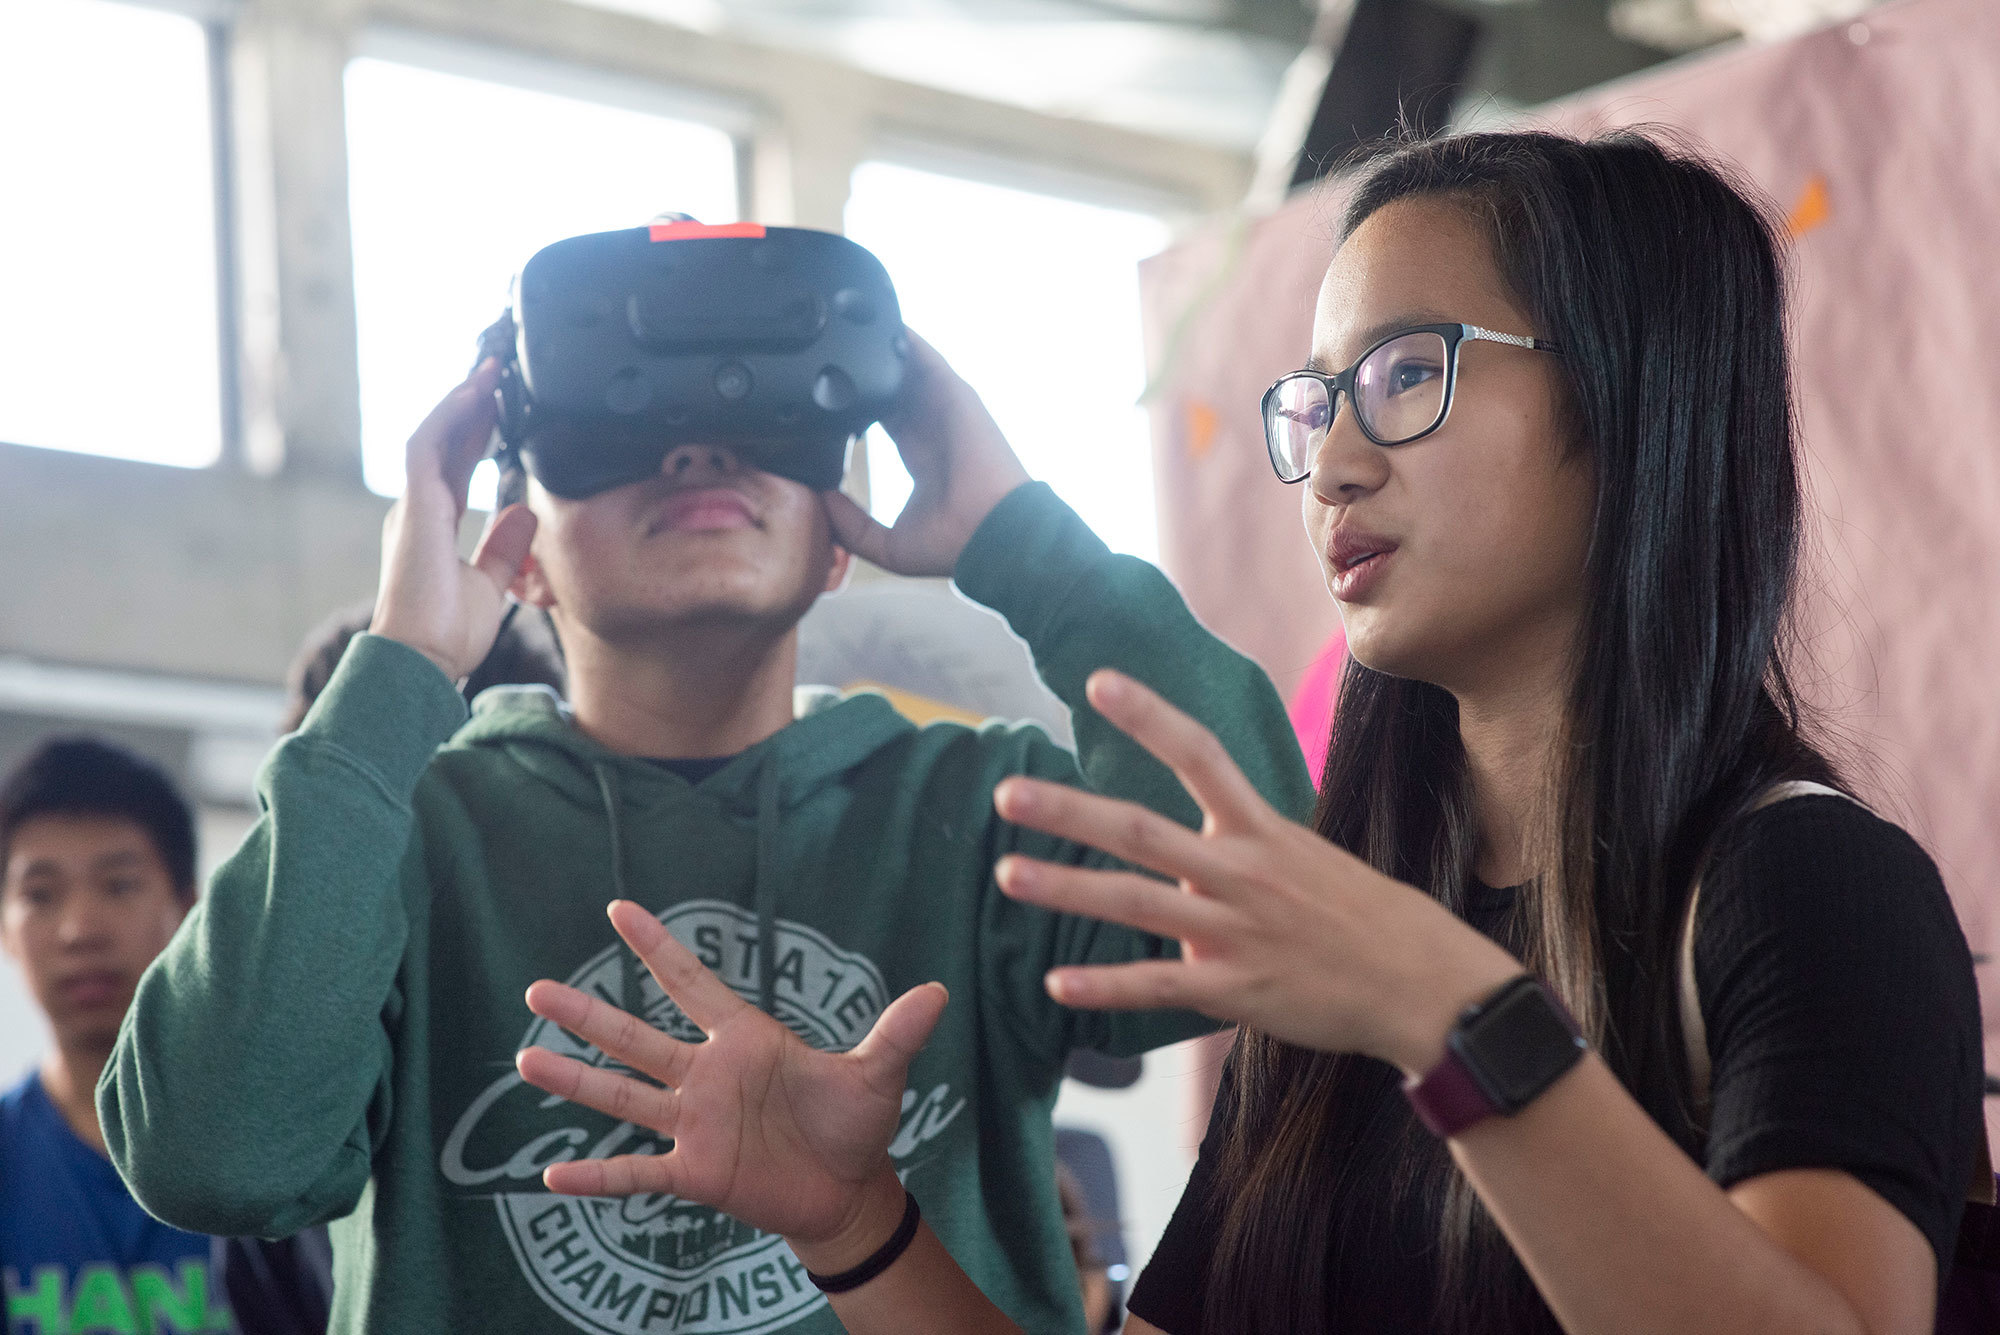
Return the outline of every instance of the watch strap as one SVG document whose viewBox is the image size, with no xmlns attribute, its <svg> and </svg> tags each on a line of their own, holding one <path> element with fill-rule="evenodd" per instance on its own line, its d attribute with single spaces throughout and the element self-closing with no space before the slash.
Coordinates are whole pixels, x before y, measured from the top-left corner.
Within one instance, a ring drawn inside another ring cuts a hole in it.
<svg viewBox="0 0 2000 1335">
<path fill-rule="evenodd" d="M 1499 1113 L 1501 1109 L 1486 1093 L 1457 1052 L 1448 1048 L 1443 1058 L 1424 1075 L 1407 1079 L 1403 1087 L 1405 1095 L 1420 1120 L 1431 1133 L 1442 1139 L 1449 1140 L 1471 1126 Z"/>
<path fill-rule="evenodd" d="M 1567 1007 L 1535 976 L 1522 973 L 1463 1011 L 1447 1040 L 1445 1056 L 1423 1076 L 1406 1081 L 1403 1092 L 1427 1129 L 1448 1140 L 1490 1116 L 1515 1114 L 1581 1059 L 1588 1046 Z"/>
</svg>

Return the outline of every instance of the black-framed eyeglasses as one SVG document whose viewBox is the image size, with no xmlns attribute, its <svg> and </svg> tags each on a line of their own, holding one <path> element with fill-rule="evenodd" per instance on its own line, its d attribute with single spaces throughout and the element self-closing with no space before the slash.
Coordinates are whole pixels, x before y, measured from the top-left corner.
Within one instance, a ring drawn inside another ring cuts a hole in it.
<svg viewBox="0 0 2000 1335">
<path fill-rule="evenodd" d="M 1293 483 L 1306 478 L 1344 398 L 1354 405 L 1356 419 L 1365 437 L 1378 446 L 1389 447 L 1410 443 L 1436 431 L 1447 419 L 1454 395 L 1459 349 L 1466 340 L 1484 340 L 1553 354 L 1561 351 L 1553 342 L 1528 336 L 1505 334 L 1468 324 L 1431 324 L 1395 331 L 1374 344 L 1354 364 L 1336 374 L 1301 369 L 1278 379 L 1262 399 L 1262 415 L 1269 457 L 1282 482 Z"/>
</svg>

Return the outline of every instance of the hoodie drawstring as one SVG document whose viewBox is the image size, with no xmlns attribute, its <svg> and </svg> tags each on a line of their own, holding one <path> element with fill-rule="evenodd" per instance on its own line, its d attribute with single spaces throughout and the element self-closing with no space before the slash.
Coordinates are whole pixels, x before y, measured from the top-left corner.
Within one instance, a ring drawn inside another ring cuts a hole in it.
<svg viewBox="0 0 2000 1335">
<path fill-rule="evenodd" d="M 624 875 L 624 857 L 619 797 L 614 773 L 610 765 L 599 761 L 593 768 L 607 817 L 609 854 L 614 895 L 619 899 L 628 899 Z M 635 952 L 626 949 L 621 951 L 622 1008 L 635 1015 L 643 1015 L 643 967 Z"/>
<path fill-rule="evenodd" d="M 777 947 L 776 914 L 777 887 L 774 872 L 778 859 L 777 849 L 779 810 L 779 772 L 774 756 L 768 752 L 760 759 L 757 787 L 758 798 L 755 819 L 755 862 L 753 877 L 755 910 L 757 914 L 760 1009 L 775 1016 L 777 962 L 774 955 Z"/>
<path fill-rule="evenodd" d="M 775 1015 L 777 962 L 775 958 L 777 887 L 773 870 L 778 864 L 779 771 L 772 755 L 762 757 L 758 774 L 753 881 L 757 927 L 756 954 L 759 976 L 759 1006 L 768 1014 Z M 624 856 L 619 796 L 612 766 L 600 761 L 592 766 L 607 817 L 612 886 L 617 899 L 629 898 L 625 883 Z M 628 1012 L 643 1016 L 643 964 L 630 949 L 621 952 L 623 1006 Z"/>
</svg>

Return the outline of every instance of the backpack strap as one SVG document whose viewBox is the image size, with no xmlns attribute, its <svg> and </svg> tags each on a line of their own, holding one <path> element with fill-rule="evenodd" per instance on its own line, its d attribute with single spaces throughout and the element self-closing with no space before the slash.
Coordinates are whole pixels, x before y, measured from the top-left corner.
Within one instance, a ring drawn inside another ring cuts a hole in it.
<svg viewBox="0 0 2000 1335">
<path fill-rule="evenodd" d="M 1701 886 L 1698 878 L 1690 895 L 1681 930 L 1677 976 L 1680 1020 L 1696 1115 L 1702 1126 L 1707 1124 L 1712 1086 L 1712 1064 L 1695 971 L 1695 951 Z M 1805 781 L 1783 781 L 1769 786 L 1750 806 L 1751 813 L 1783 801 L 1806 796 L 1835 796 L 1859 803 L 1857 799 L 1826 785 Z M 1982 1112 L 1982 1125 L 1966 1199 L 1991 1205 L 1996 1200 L 1996 1187 L 1990 1147 L 1984 1131 Z"/>
</svg>

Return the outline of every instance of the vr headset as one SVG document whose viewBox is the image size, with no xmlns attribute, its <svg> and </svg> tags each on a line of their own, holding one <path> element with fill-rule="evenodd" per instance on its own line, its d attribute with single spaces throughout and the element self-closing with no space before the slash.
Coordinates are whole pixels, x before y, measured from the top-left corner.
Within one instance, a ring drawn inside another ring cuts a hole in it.
<svg viewBox="0 0 2000 1335">
<path fill-rule="evenodd" d="M 851 441 L 882 416 L 901 390 L 909 348 L 893 287 L 882 264 L 864 248 L 834 233 L 745 223 L 709 226 L 689 221 L 662 221 L 645 227 L 573 237 L 542 248 L 517 278 L 513 307 L 484 337 L 480 354 L 500 359 L 500 454 L 512 451 L 547 490 L 573 500 L 654 475 L 671 449 L 690 443 L 728 446 L 745 463 L 824 491 L 840 485 Z"/>
</svg>

